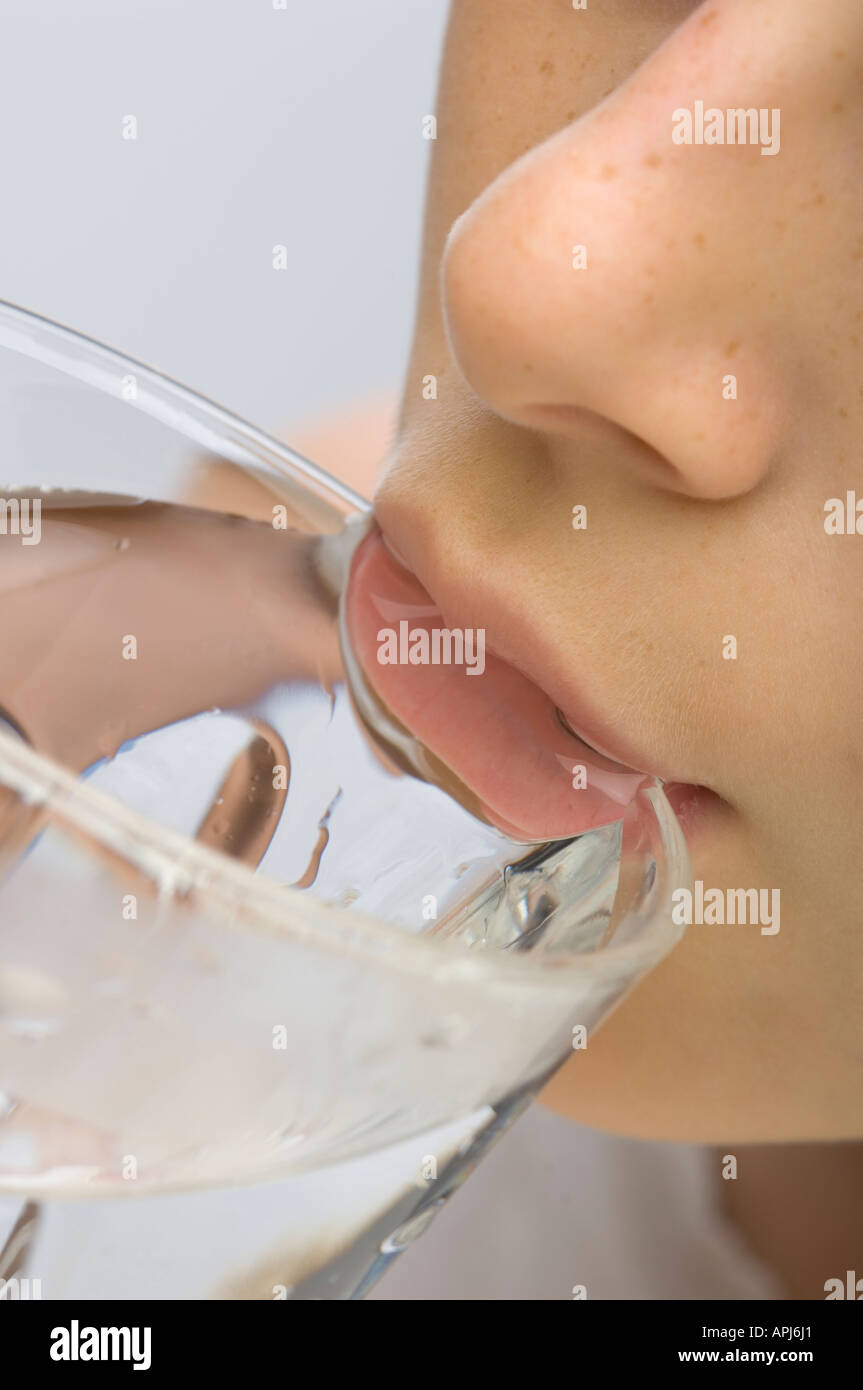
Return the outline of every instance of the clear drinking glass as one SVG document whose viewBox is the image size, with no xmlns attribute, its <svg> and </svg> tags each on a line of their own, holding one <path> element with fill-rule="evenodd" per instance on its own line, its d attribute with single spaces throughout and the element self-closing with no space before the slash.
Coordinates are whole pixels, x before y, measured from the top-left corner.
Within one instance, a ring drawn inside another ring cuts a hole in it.
<svg viewBox="0 0 863 1390">
<path fill-rule="evenodd" d="M 377 751 L 340 621 L 340 597 L 351 552 L 369 523 L 368 503 L 292 450 L 141 364 L 14 306 L 0 305 L 0 589 L 4 635 L 0 657 L 0 1193 L 8 1234 L 0 1261 L 8 1298 L 27 1280 L 47 1298 L 358 1298 L 435 1213 L 578 1042 L 677 941 L 670 895 L 691 881 L 685 841 L 659 783 L 645 776 L 610 823 L 562 842 L 517 844 L 420 775 L 404 775 Z"/>
</svg>

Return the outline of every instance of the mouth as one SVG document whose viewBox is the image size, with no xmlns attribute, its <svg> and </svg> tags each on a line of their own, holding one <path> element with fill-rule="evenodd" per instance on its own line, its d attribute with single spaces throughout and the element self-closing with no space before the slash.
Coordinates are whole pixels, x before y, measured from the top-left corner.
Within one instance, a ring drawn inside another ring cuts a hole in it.
<svg viewBox="0 0 863 1390">
<path fill-rule="evenodd" d="M 452 628 L 425 587 L 394 553 L 378 529 L 372 527 L 354 551 L 344 598 L 343 621 L 352 661 L 366 690 L 361 713 L 368 727 L 382 739 L 397 762 L 458 796 L 470 809 L 514 839 L 528 843 L 561 840 L 622 819 L 638 788 L 654 774 L 621 761 L 594 735 L 589 743 L 571 709 L 560 710 L 539 682 L 496 654 L 483 628 Z M 673 782 L 665 790 L 685 823 L 702 818 L 705 788 Z"/>
</svg>

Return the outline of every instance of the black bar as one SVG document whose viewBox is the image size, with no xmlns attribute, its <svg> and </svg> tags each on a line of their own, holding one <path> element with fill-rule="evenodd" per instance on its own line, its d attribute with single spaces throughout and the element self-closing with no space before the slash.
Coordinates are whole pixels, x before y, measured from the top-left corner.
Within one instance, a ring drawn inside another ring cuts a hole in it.
<svg viewBox="0 0 863 1390">
<path fill-rule="evenodd" d="M 466 1350 L 485 1361 L 495 1347 L 529 1361 L 536 1357 L 536 1374 L 548 1374 L 549 1344 L 534 1345 L 535 1329 L 553 1314 L 533 1314 L 521 1337 L 511 1322 L 499 1332 L 493 1303 L 482 1314 L 470 1303 L 461 1315 L 453 1305 L 448 1320 L 425 1325 L 429 1313 L 406 1325 L 404 1306 L 394 1318 L 379 1301 L 370 1313 L 358 1307 L 347 1314 L 350 1340 L 327 1338 L 329 1316 L 281 1299 L 266 1305 L 248 1302 L 35 1302 L 0 1300 L 0 1350 L 17 1361 L 17 1373 L 6 1367 L 10 1384 L 32 1369 L 62 1379 L 70 1376 L 133 1375 L 136 1360 L 142 1365 L 137 1378 L 170 1376 L 189 1368 L 221 1377 L 241 1374 L 246 1381 L 276 1370 L 285 1381 L 331 1379 L 335 1353 L 340 1351 L 358 1373 L 362 1365 L 357 1355 L 368 1347 L 375 1356 L 363 1373 L 395 1379 L 415 1374 L 414 1354 L 425 1371 L 435 1361 L 452 1376 Z M 572 1376 L 593 1375 L 597 1364 L 605 1375 L 632 1370 L 757 1365 L 770 1370 L 791 1365 L 823 1373 L 855 1364 L 861 1333 L 860 1311 L 841 1302 L 596 1302 L 574 1300 L 546 1325 L 555 1338 L 554 1364 L 566 1363 Z M 96 1349 L 105 1359 L 85 1359 Z M 103 1340 L 100 1329 L 118 1329 Z M 78 1359 L 54 1359 L 60 1351 Z M 358 1340 L 364 1331 L 372 1343 Z"/>
</svg>

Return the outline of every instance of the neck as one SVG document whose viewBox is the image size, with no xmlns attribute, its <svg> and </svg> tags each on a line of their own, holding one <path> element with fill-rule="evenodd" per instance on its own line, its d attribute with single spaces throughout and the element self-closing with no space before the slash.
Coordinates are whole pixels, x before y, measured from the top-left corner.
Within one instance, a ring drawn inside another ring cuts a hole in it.
<svg viewBox="0 0 863 1390">
<path fill-rule="evenodd" d="M 863 1280 L 863 1143 L 849 1142 L 836 1143 L 776 1144 L 726 1148 L 725 1153 L 737 1153 L 737 1179 L 720 1180 L 722 1208 L 754 1252 L 780 1278 L 790 1299 L 824 1299 L 838 1279 L 846 1290 L 855 1288 L 857 1279 Z M 863 1282 L 858 1296 L 863 1297 Z"/>
</svg>

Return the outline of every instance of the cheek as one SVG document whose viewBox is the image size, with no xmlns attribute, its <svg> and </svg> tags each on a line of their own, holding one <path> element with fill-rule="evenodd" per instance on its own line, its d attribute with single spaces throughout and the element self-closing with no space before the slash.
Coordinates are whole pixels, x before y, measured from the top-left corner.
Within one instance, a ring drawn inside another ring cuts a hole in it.
<svg viewBox="0 0 863 1390">
<path fill-rule="evenodd" d="M 541 1098 L 547 1105 L 580 1123 L 651 1140 L 702 1143 L 818 1137 L 859 1119 L 844 1101 L 838 1111 L 822 1085 L 825 1069 L 835 1072 L 834 1056 L 839 1042 L 833 1021 L 841 996 L 816 930 L 818 895 L 783 881 L 781 867 L 759 855 L 745 824 L 730 820 L 723 833 L 694 861 L 694 873 L 707 890 L 759 885 L 779 889 L 779 932 L 763 935 L 758 924 L 692 924 L 674 952 L 633 992 L 589 1041 L 588 1047 L 554 1078 Z M 848 1017 L 848 999 L 842 998 L 842 1016 Z"/>
</svg>

